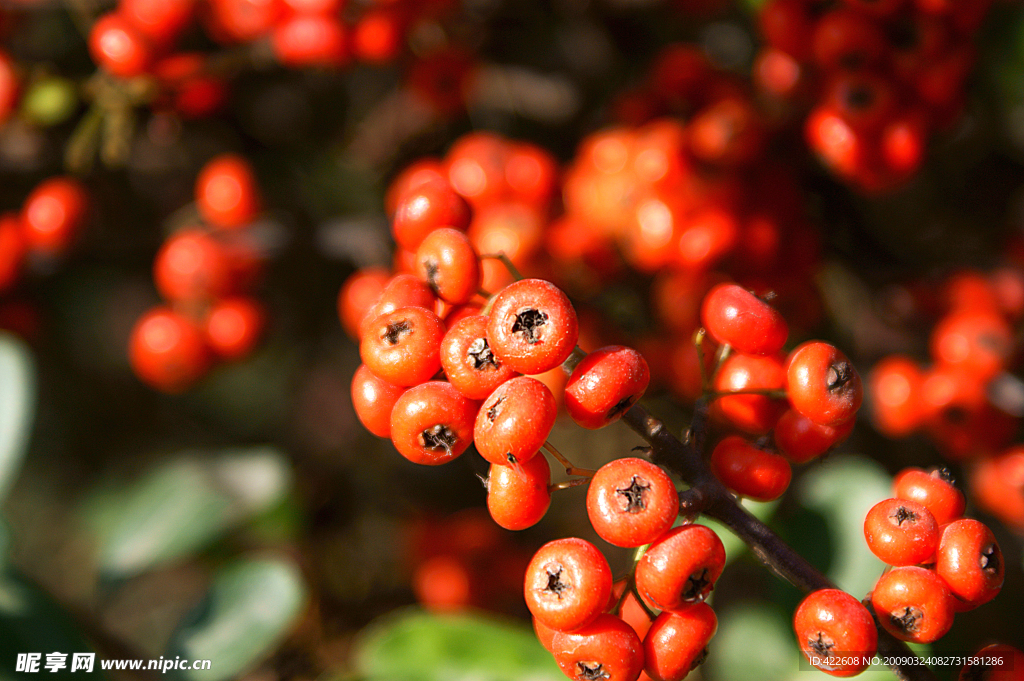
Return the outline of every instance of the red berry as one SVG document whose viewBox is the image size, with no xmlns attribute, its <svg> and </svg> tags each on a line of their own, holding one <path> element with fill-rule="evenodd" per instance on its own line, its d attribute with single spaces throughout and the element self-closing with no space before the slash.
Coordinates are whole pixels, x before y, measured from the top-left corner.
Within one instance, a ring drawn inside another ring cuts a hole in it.
<svg viewBox="0 0 1024 681">
<path fill-rule="evenodd" d="M 140 32 L 156 46 L 165 47 L 171 45 L 192 20 L 195 6 L 195 0 L 120 0 L 117 11 Z"/>
<path fill-rule="evenodd" d="M 977 664 L 969 663 L 963 667 L 958 677 L 958 681 L 1020 681 L 1024 675 L 1024 653 L 1010 645 L 1004 644 L 991 644 L 981 649 L 971 657 L 971 661 Z"/>
<path fill-rule="evenodd" d="M 557 404 L 549 388 L 539 380 L 525 376 L 519 376 L 502 383 L 483 403 L 475 420 L 474 437 L 477 449 L 482 456 L 493 464 L 512 465 L 532 459 L 548 437 L 557 415 Z"/>
<path fill-rule="evenodd" d="M 922 391 L 924 376 L 919 365 L 912 359 L 898 355 L 890 355 L 875 365 L 868 377 L 868 393 L 870 401 L 872 421 L 878 430 L 889 437 L 905 437 L 918 428 L 924 418 L 922 398 Z"/>
<path fill-rule="evenodd" d="M 629 457 L 615 460 L 601 467 L 592 478 L 589 486 L 586 504 L 591 523 L 600 537 L 610 543 L 622 547 L 638 547 L 653 541 L 670 529 L 678 514 L 679 504 L 678 494 L 672 480 L 659 466 L 642 459 Z"/>
<path fill-rule="evenodd" d="M 139 378 L 155 389 L 170 393 L 181 393 L 191 387 L 209 369 L 209 354 L 202 331 L 189 320 L 167 308 L 158 307 L 149 311 L 139 319 L 132 331 L 129 343 L 129 360 L 134 371 Z"/>
<path fill-rule="evenodd" d="M 720 539 L 714 531 L 703 525 L 690 524 L 677 527 L 664 534 L 649 547 L 637 565 L 636 572 L 636 584 L 641 596 L 659 609 L 678 611 L 705 600 L 713 588 L 724 567 L 726 557 L 724 547 Z"/>
<path fill-rule="evenodd" d="M 131 78 L 146 73 L 152 61 L 153 55 L 152 47 L 142 32 L 120 13 L 115 12 L 104 15 L 93 24 L 88 40 L 89 52 L 94 62 L 114 76 L 121 78 Z"/>
<path fill-rule="evenodd" d="M 430 380 L 440 369 L 439 347 L 446 330 L 442 321 L 431 311 L 417 307 L 403 307 L 390 313 L 379 316 L 370 324 L 360 343 L 360 357 L 373 373 L 385 380 L 396 385 L 411 386 Z"/>
<path fill-rule="evenodd" d="M 37 186 L 24 202 L 21 215 L 26 240 L 30 248 L 49 253 L 58 253 L 66 249 L 77 235 L 85 220 L 89 202 L 85 187 L 76 179 L 58 176 L 48 179 Z"/>
<path fill-rule="evenodd" d="M 466 232 L 470 221 L 470 209 L 464 199 L 445 180 L 432 180 L 410 189 L 399 198 L 392 223 L 392 233 L 398 245 L 405 249 L 414 251 L 431 232 L 443 226 Z"/>
<path fill-rule="evenodd" d="M 718 443 L 712 453 L 710 464 L 713 473 L 726 487 L 740 495 L 759 501 L 771 501 L 781 496 L 789 486 L 792 474 L 789 462 L 780 455 L 751 443 L 739 436 L 728 436 Z"/>
<path fill-rule="evenodd" d="M 211 159 L 202 169 L 197 178 L 195 186 L 196 205 L 201 217 L 212 226 L 228 229 L 236 229 L 246 226 L 255 219 L 260 210 L 260 200 L 258 184 L 250 164 L 243 157 L 233 154 L 225 154 Z"/>
<path fill-rule="evenodd" d="M 935 360 L 957 370 L 962 370 L 973 375 L 980 381 L 986 382 L 1003 370 L 1013 350 L 1012 329 L 999 313 L 973 310 L 955 313 L 947 316 L 934 328 L 930 341 L 930 351 Z"/>
<path fill-rule="evenodd" d="M 587 355 L 575 368 L 565 387 L 565 403 L 568 413 L 578 425 L 591 429 L 601 428 L 619 419 L 646 391 L 650 378 L 647 362 L 641 354 L 634 349 L 622 346 L 606 346 Z"/>
<path fill-rule="evenodd" d="M 719 284 L 705 296 L 701 311 L 702 323 L 712 337 L 721 344 L 728 344 L 738 351 L 746 354 L 773 355 L 781 350 L 788 336 L 788 326 L 779 312 L 747 290 L 735 284 Z"/>
<path fill-rule="evenodd" d="M 410 388 L 398 398 L 391 413 L 390 422 L 391 438 L 398 452 L 414 463 L 429 465 L 440 465 L 459 457 L 472 442 L 472 424 L 478 403 L 465 397 L 447 382 L 431 381 Z"/>
<path fill-rule="evenodd" d="M 962 516 L 965 508 L 965 496 L 953 483 L 949 471 L 944 468 L 927 471 L 917 468 L 905 468 L 894 477 L 894 497 L 914 501 L 926 507 L 932 514 L 936 522 L 940 527 Z"/>
<path fill-rule="evenodd" d="M 227 295 L 233 291 L 232 270 L 229 255 L 222 243 L 208 233 L 196 228 L 182 229 L 167 239 L 154 259 L 153 276 L 158 291 L 166 300 L 174 302 L 203 302 Z"/>
<path fill-rule="evenodd" d="M 449 381 L 461 392 L 469 398 L 482 400 L 489 396 L 502 384 L 516 375 L 513 370 L 498 360 L 491 351 L 486 332 L 488 317 L 475 315 L 459 319 L 453 323 L 450 316 L 445 319 L 449 328 L 441 343 L 440 356 L 442 366 Z"/>
<path fill-rule="evenodd" d="M 565 538 L 549 542 L 540 548 L 529 563 L 525 576 L 524 593 L 527 605 L 534 617 L 543 624 L 559 631 L 574 631 L 595 620 L 605 607 L 610 596 L 612 584 L 611 570 L 603 554 L 589 542 L 578 538 Z"/>
<path fill-rule="evenodd" d="M 360 365 L 353 376 L 351 387 L 351 397 L 354 410 L 360 421 L 367 430 L 379 437 L 389 438 L 391 433 L 391 413 L 395 404 L 407 388 L 390 384 L 374 375 L 365 365 Z"/>
<path fill-rule="evenodd" d="M 264 307 L 254 299 L 243 297 L 220 299 L 212 305 L 204 321 L 204 330 L 209 347 L 221 358 L 230 361 L 241 359 L 249 355 L 261 337 L 266 321 Z"/>
<path fill-rule="evenodd" d="M 441 299 L 451 304 L 464 304 L 476 295 L 479 288 L 480 278 L 479 258 L 465 233 L 451 228 L 439 228 L 427 235 L 416 250 L 416 266 L 417 274 L 434 292 Z"/>
<path fill-rule="evenodd" d="M 833 346 L 826 343 L 814 341 L 803 344 L 792 352 L 787 361 L 787 388 L 790 404 L 799 412 L 814 422 L 834 427 L 854 417 L 862 399 L 862 388 L 860 378 L 856 370 L 843 353 Z"/>
<path fill-rule="evenodd" d="M 378 316 L 389 313 L 404 307 L 419 307 L 433 311 L 436 305 L 436 298 L 429 288 L 415 276 L 410 274 L 398 274 L 389 280 L 376 300 L 365 312 L 359 325 L 359 339 L 364 336 L 369 326 Z"/>
<path fill-rule="evenodd" d="M 834 427 L 817 424 L 793 409 L 788 409 L 776 423 L 774 431 L 774 442 L 781 452 L 790 462 L 799 464 L 806 463 L 824 454 L 847 438 L 852 431 L 855 423 L 853 419 Z"/>
<path fill-rule="evenodd" d="M 552 653 L 562 672 L 571 679 L 579 681 L 594 679 L 609 681 L 636 681 L 644 667 L 643 646 L 635 631 L 620 618 L 609 614 L 601 614 L 590 623 L 576 630 L 556 632 L 551 641 Z"/>
<path fill-rule="evenodd" d="M 917 502 L 900 499 L 887 499 L 878 503 L 870 509 L 865 518 L 864 533 L 869 549 L 883 562 L 896 566 L 917 565 L 932 562 L 939 539 L 939 530 L 934 518 L 928 509 Z"/>
<path fill-rule="evenodd" d="M 358 270 L 348 277 L 339 292 L 337 304 L 339 316 L 343 327 L 350 337 L 356 339 L 360 338 L 359 327 L 371 307 L 376 303 L 384 289 L 392 279 L 387 270 L 381 267 L 369 267 Z"/>
<path fill-rule="evenodd" d="M 404 22 L 400 13 L 389 8 L 370 8 L 360 16 L 352 30 L 351 49 L 354 59 L 371 64 L 385 64 L 396 59 L 402 48 Z"/>
<path fill-rule="evenodd" d="M 782 358 L 776 355 L 765 356 L 736 353 L 731 355 L 720 365 L 713 382 L 713 389 L 720 393 L 755 390 L 783 390 L 785 385 L 786 376 Z M 786 409 L 785 401 L 762 395 L 736 395 L 719 397 L 712 402 L 711 411 L 715 418 L 751 435 L 766 435 L 774 426 Z"/>
<path fill-rule="evenodd" d="M 579 331 L 575 310 L 565 294 L 555 284 L 539 279 L 524 279 L 511 284 L 501 291 L 494 299 L 488 326 L 488 337 L 495 355 L 514 370 L 526 374 L 539 374 L 554 368 L 566 360 L 575 348 Z"/>
<path fill-rule="evenodd" d="M 865 606 L 847 593 L 837 589 L 823 589 L 811 593 L 800 604 L 794 614 L 794 628 L 801 651 L 817 668 L 833 676 L 844 677 L 854 676 L 866 669 L 877 650 L 877 632 L 874 620 Z"/>
<path fill-rule="evenodd" d="M 985 524 L 973 519 L 959 519 L 943 527 L 936 556 L 935 572 L 945 581 L 954 597 L 954 608 L 958 611 L 971 609 L 992 600 L 1000 590 L 1004 581 L 1005 561 L 995 537 Z"/>
<path fill-rule="evenodd" d="M 18 281 L 27 250 L 22 224 L 18 215 L 14 213 L 6 213 L 0 216 L 0 293 L 12 288 Z"/>
<path fill-rule="evenodd" d="M 312 66 L 330 68 L 342 66 L 347 61 L 348 39 L 345 27 L 336 17 L 317 14 L 297 14 L 275 26 L 271 35 L 271 44 L 276 58 L 282 65 L 295 68 Z"/>
<path fill-rule="evenodd" d="M 538 455 L 512 466 L 491 464 L 486 484 L 487 490 L 487 506 L 491 516 L 498 525 L 509 530 L 521 530 L 535 525 L 545 514 L 550 504 L 550 467 L 544 455 Z"/>
<path fill-rule="evenodd" d="M 643 640 L 644 654 L 644 670 L 655 681 L 682 681 L 689 673 L 703 662 L 708 653 L 707 646 L 717 630 L 717 618 L 712 608 L 705 603 L 698 603 L 680 612 L 665 611 L 656 617 Z"/>
<path fill-rule="evenodd" d="M 887 631 L 900 640 L 918 643 L 931 643 L 945 635 L 952 626 L 954 615 L 950 591 L 944 580 L 931 570 L 915 566 L 895 567 L 880 577 L 871 595 L 872 604 L 880 622 Z"/>
</svg>

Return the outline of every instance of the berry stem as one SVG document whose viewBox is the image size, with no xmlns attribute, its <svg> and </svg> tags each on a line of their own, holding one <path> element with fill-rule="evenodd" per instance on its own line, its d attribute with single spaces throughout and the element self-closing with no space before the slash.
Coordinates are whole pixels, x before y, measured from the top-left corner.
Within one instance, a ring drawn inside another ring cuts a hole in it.
<svg viewBox="0 0 1024 681">
<path fill-rule="evenodd" d="M 596 471 L 588 469 L 579 468 L 558 451 L 549 441 L 545 441 L 543 447 L 557 460 L 565 467 L 566 474 L 571 475 L 581 476 L 588 481 L 592 478 Z"/>
<path fill-rule="evenodd" d="M 587 484 L 591 481 L 589 477 L 580 477 L 550 485 L 548 489 L 552 493 L 559 490 L 566 489 Z"/>
<path fill-rule="evenodd" d="M 517 281 L 521 280 L 525 278 L 516 267 L 504 252 L 493 253 L 479 255 L 480 259 L 494 259 L 499 260 L 513 277 Z"/>
</svg>

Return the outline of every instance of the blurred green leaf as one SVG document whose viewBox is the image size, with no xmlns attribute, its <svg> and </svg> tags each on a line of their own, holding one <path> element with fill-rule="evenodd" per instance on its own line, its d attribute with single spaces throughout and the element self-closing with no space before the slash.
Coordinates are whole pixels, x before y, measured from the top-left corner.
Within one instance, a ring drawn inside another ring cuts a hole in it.
<svg viewBox="0 0 1024 681">
<path fill-rule="evenodd" d="M 188 453 L 162 465 L 134 483 L 95 493 L 85 506 L 86 519 L 97 539 L 98 567 L 103 578 L 115 578 L 131 575 L 202 549 L 227 530 L 279 503 L 290 487 L 291 473 L 288 461 L 279 451 L 271 448 L 258 448 L 247 450 L 231 450 L 203 459 L 195 453 Z"/>
<path fill-rule="evenodd" d="M 797 671 L 800 653 L 789 625 L 789 620 L 777 607 L 765 604 L 738 604 L 724 610 L 720 615 L 718 632 L 709 647 L 709 656 L 704 666 L 714 679 L 758 679 L 762 681 L 780 681 L 791 676 Z"/>
<path fill-rule="evenodd" d="M 190 660 L 211 660 L 211 668 L 207 670 L 191 670 L 179 672 L 183 678 L 212 681 L 232 678 L 246 671 L 272 652 L 294 625 L 306 601 L 306 588 L 298 568 L 289 560 L 278 558 L 257 558 L 237 561 L 221 569 L 216 575 L 204 600 L 172 636 L 166 657 L 180 656 Z"/>
<path fill-rule="evenodd" d="M 48 679 L 63 678 L 81 678 L 82 672 L 70 673 L 72 654 L 92 652 L 91 648 L 77 631 L 76 626 L 66 612 L 43 592 L 13 572 L 0 573 L 0 667 L 0 681 L 23 679 L 31 675 L 13 673 L 18 653 L 41 653 L 40 674 Z M 67 668 L 55 673 L 45 670 L 46 653 L 58 652 L 67 654 Z M 92 674 L 87 674 L 88 678 L 103 678 L 97 657 Z"/>
<path fill-rule="evenodd" d="M 734 534 L 728 527 L 716 520 L 702 516 L 699 522 L 713 529 L 722 540 L 726 553 L 727 563 L 731 562 L 744 553 L 747 547 L 745 543 Z M 741 500 L 741 505 L 749 512 L 763 522 L 768 522 L 778 505 L 778 501 L 764 502 L 757 502 L 749 500 Z"/>
<path fill-rule="evenodd" d="M 868 549 L 863 532 L 864 519 L 868 511 L 877 502 L 890 497 L 892 493 L 892 481 L 890 476 L 878 463 L 861 456 L 834 456 L 824 461 L 800 480 L 796 492 L 801 504 L 819 513 L 829 527 L 821 529 L 829 532 L 835 545 L 828 577 L 841 588 L 859 599 L 872 589 L 884 566 Z"/>
<path fill-rule="evenodd" d="M 358 672 L 369 681 L 555 681 L 564 678 L 550 654 L 542 647 L 529 627 L 474 614 L 435 615 L 414 609 L 389 615 L 365 629 L 356 644 L 354 654 Z"/>
<path fill-rule="evenodd" d="M 36 397 L 35 372 L 33 361 L 27 346 L 18 338 L 0 330 L 0 500 L 4 499 L 12 483 L 28 445 Z"/>
</svg>

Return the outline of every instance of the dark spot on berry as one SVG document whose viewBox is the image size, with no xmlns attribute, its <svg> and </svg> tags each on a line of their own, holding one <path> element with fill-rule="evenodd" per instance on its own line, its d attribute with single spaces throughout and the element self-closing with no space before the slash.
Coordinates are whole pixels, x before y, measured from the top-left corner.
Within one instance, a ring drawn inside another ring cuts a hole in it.
<svg viewBox="0 0 1024 681">
<path fill-rule="evenodd" d="M 993 543 L 982 548 L 979 558 L 979 564 L 982 570 L 988 574 L 993 575 L 998 573 L 1001 563 L 1001 553 L 997 545 Z"/>
<path fill-rule="evenodd" d="M 529 344 L 536 344 L 540 342 L 538 335 L 538 329 L 547 323 L 548 315 L 542 311 L 532 308 L 528 308 L 517 313 L 512 329 L 512 334 L 521 334 L 524 340 Z"/>
<path fill-rule="evenodd" d="M 970 415 L 966 409 L 960 406 L 951 406 L 942 410 L 941 415 L 942 419 L 952 425 L 964 425 L 968 422 Z"/>
<path fill-rule="evenodd" d="M 467 350 L 467 356 L 472 360 L 474 370 L 497 369 L 499 365 L 490 348 L 486 338 L 481 337 L 474 340 Z"/>
<path fill-rule="evenodd" d="M 705 662 L 709 654 L 709 649 L 706 645 L 698 655 L 693 662 L 690 667 L 690 671 L 692 671 L 701 665 Z"/>
<path fill-rule="evenodd" d="M 906 606 L 901 615 L 894 611 L 890 616 L 891 623 L 905 633 L 916 633 L 919 629 L 920 623 L 924 616 L 923 612 L 919 609 L 910 606 Z"/>
<path fill-rule="evenodd" d="M 427 276 L 427 282 L 429 286 L 436 295 L 438 292 L 438 285 L 437 280 L 440 268 L 438 262 L 432 258 L 428 258 L 422 262 Z"/>
<path fill-rule="evenodd" d="M 829 368 L 826 378 L 826 382 L 828 390 L 834 392 L 842 390 L 848 384 L 852 381 L 855 375 L 855 371 L 850 363 L 846 361 L 842 361 L 832 364 Z"/>
<path fill-rule="evenodd" d="M 552 593 L 556 595 L 561 600 L 563 592 L 570 590 L 570 585 L 561 579 L 563 569 L 560 565 L 555 573 L 547 570 L 548 579 L 547 584 L 544 589 L 544 591 Z"/>
<path fill-rule="evenodd" d="M 509 465 L 514 467 L 518 464 L 518 460 L 511 452 L 507 452 L 505 456 L 507 461 Z"/>
<path fill-rule="evenodd" d="M 946 482 L 952 485 L 955 485 L 955 478 L 950 470 L 946 467 L 935 467 L 930 470 L 930 475 Z"/>
<path fill-rule="evenodd" d="M 711 582 L 708 568 L 704 568 L 693 573 L 688 577 L 682 593 L 683 600 L 689 602 L 698 602 L 702 601 L 706 598 Z"/>
<path fill-rule="evenodd" d="M 626 513 L 638 513 L 646 508 L 645 497 L 645 493 L 650 490 L 650 485 L 638 477 L 634 474 L 628 487 L 616 489 L 617 494 L 622 495 L 626 501 Z"/>
<path fill-rule="evenodd" d="M 887 37 L 890 43 L 896 50 L 903 51 L 909 51 L 917 47 L 920 41 L 920 33 L 915 23 L 910 20 L 904 20 L 890 23 L 886 29 Z"/>
<path fill-rule="evenodd" d="M 504 396 L 497 398 L 494 404 L 489 407 L 486 413 L 487 419 L 492 422 L 497 418 L 499 411 L 499 407 L 501 403 L 505 400 Z"/>
<path fill-rule="evenodd" d="M 442 424 L 438 424 L 430 428 L 423 430 L 420 435 L 424 449 L 435 451 L 439 451 L 443 450 L 450 453 L 453 447 L 458 441 L 458 435 L 447 426 Z"/>
<path fill-rule="evenodd" d="M 383 340 L 390 345 L 395 346 L 404 338 L 413 332 L 413 326 L 408 320 L 401 320 L 388 324 L 383 335 Z"/>
<path fill-rule="evenodd" d="M 861 85 L 850 88 L 845 94 L 845 102 L 848 107 L 853 110 L 861 110 L 869 108 L 874 102 L 875 98 L 875 92 L 869 87 L 864 85 Z"/>
<path fill-rule="evenodd" d="M 578 661 L 576 664 L 578 671 L 576 678 L 579 681 L 597 681 L 601 679 L 606 679 L 611 678 L 609 674 L 603 670 L 603 664 L 595 661 Z"/>
<path fill-rule="evenodd" d="M 814 652 L 817 657 L 831 657 L 831 652 L 835 646 L 834 642 L 829 638 L 825 637 L 822 632 L 818 631 L 816 638 L 808 639 L 808 646 L 812 652 Z"/>
<path fill-rule="evenodd" d="M 634 394 L 623 398 L 607 412 L 605 419 L 610 421 L 624 414 L 632 405 L 635 401 L 636 397 Z"/>
<path fill-rule="evenodd" d="M 918 518 L 917 514 L 908 509 L 904 506 L 901 505 L 888 517 L 894 521 L 897 526 L 902 526 L 903 523 L 908 521 L 915 522 Z"/>
</svg>

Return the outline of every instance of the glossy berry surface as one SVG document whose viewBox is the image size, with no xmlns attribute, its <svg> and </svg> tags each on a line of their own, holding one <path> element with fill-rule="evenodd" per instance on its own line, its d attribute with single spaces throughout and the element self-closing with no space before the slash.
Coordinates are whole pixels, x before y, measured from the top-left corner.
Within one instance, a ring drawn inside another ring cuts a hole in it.
<svg viewBox="0 0 1024 681">
<path fill-rule="evenodd" d="M 865 518 L 864 531 L 868 546 L 879 559 L 890 565 L 900 566 L 924 564 L 932 561 L 939 541 L 939 528 L 930 511 L 917 502 L 900 499 L 888 499 L 878 503 L 870 509 Z"/>
<path fill-rule="evenodd" d="M 434 292 L 442 300 L 455 305 L 466 303 L 478 293 L 480 279 L 479 261 L 475 250 L 464 232 L 451 228 L 439 228 L 427 235 L 417 248 L 415 257 L 417 274 Z"/>
<path fill-rule="evenodd" d="M 430 233 L 436 229 L 445 227 L 463 231 L 468 228 L 471 215 L 469 207 L 463 198 L 444 180 L 433 180 L 411 189 L 398 199 L 392 226 L 392 234 L 400 247 L 414 251 Z"/>
<path fill-rule="evenodd" d="M 415 463 L 430 465 L 440 465 L 459 457 L 472 443 L 472 423 L 478 404 L 462 395 L 447 382 L 431 381 L 407 389 L 396 401 L 390 416 L 391 438 L 397 450 L 406 458 Z"/>
<path fill-rule="evenodd" d="M 650 372 L 646 361 L 638 351 L 622 346 L 606 346 L 588 354 L 574 369 L 565 388 L 565 405 L 569 414 L 578 425 L 590 429 L 601 428 L 619 419 L 645 392 L 650 381 Z"/>
<path fill-rule="evenodd" d="M 966 503 L 964 495 L 952 482 L 951 475 L 947 469 L 941 468 L 928 471 L 917 468 L 905 468 L 894 477 L 893 492 L 895 497 L 916 502 L 926 507 L 932 514 L 940 528 L 963 515 Z"/>
<path fill-rule="evenodd" d="M 539 374 L 554 368 L 566 360 L 576 345 L 579 333 L 577 315 L 567 296 L 555 284 L 539 279 L 523 279 L 509 285 L 494 298 L 488 325 L 488 335 L 494 354 L 514 370 L 526 374 Z"/>
<path fill-rule="evenodd" d="M 784 457 L 777 453 L 751 443 L 739 436 L 728 436 L 716 445 L 711 456 L 710 463 L 711 469 L 715 475 L 725 486 L 739 495 L 759 501 L 771 501 L 781 496 L 788 488 L 792 475 L 790 464 Z"/>
<path fill-rule="evenodd" d="M 447 317 L 449 328 L 440 345 L 440 360 L 448 380 L 467 397 L 483 400 L 502 384 L 516 375 L 514 371 L 495 357 L 491 350 L 487 335 L 488 316 L 471 315 L 451 323 Z"/>
<path fill-rule="evenodd" d="M 664 534 L 650 546 L 638 564 L 636 572 L 636 583 L 642 597 L 661 610 L 680 610 L 706 599 L 724 568 L 725 560 L 724 546 L 715 532 L 706 526 L 692 524 L 677 527 Z"/>
<path fill-rule="evenodd" d="M 534 617 L 547 626 L 559 631 L 574 631 L 595 620 L 605 607 L 611 594 L 612 578 L 608 562 L 598 549 L 584 539 L 564 538 L 549 542 L 540 548 L 531 560 L 526 570 L 524 592 L 527 605 Z"/>
<path fill-rule="evenodd" d="M 378 437 L 390 438 L 391 428 L 391 412 L 399 397 L 405 392 L 406 388 L 388 383 L 374 375 L 365 365 L 360 365 L 353 376 L 351 387 L 351 397 L 354 411 L 364 427 Z"/>
<path fill-rule="evenodd" d="M 782 454 L 792 463 L 801 464 L 811 461 L 823 455 L 842 442 L 849 436 L 855 425 L 853 419 L 834 427 L 818 424 L 793 409 L 789 409 L 780 418 L 776 424 L 773 433 L 774 442 Z"/>
<path fill-rule="evenodd" d="M 785 401 L 766 395 L 755 394 L 727 395 L 727 393 L 737 391 L 781 391 L 785 388 L 786 374 L 782 358 L 777 355 L 764 356 L 735 353 L 731 355 L 721 364 L 713 382 L 714 389 L 725 395 L 714 400 L 710 411 L 716 419 L 750 435 L 764 435 L 771 431 L 786 409 Z"/>
<path fill-rule="evenodd" d="M 877 649 L 877 630 L 871 614 L 863 604 L 846 592 L 836 589 L 822 589 L 811 593 L 803 600 L 794 613 L 793 624 L 799 647 L 806 658 L 819 669 L 833 676 L 846 677 L 857 675 L 868 666 Z"/>
<path fill-rule="evenodd" d="M 746 354 L 773 355 L 781 350 L 788 336 L 788 326 L 779 312 L 747 290 L 735 284 L 720 284 L 711 290 L 704 299 L 701 310 L 701 318 L 705 328 L 718 343 L 730 345 L 738 351 Z"/>
<path fill-rule="evenodd" d="M 992 600 L 999 592 L 1003 585 L 1005 569 L 1005 560 L 998 543 L 989 528 L 980 521 L 965 518 L 954 521 L 943 527 L 936 556 L 935 571 L 948 585 L 955 600 L 954 607 L 957 611 L 971 609 Z"/>
<path fill-rule="evenodd" d="M 579 681 L 586 681 L 590 679 L 606 679 L 610 681 L 631 681 L 637 679 L 644 666 L 644 653 L 642 643 L 634 630 L 620 618 L 609 614 L 601 614 L 590 623 L 574 631 L 557 632 L 552 638 L 551 649 L 556 662 L 567 677 Z"/>
<path fill-rule="evenodd" d="M 900 640 L 921 643 L 934 642 L 946 634 L 953 624 L 954 614 L 952 597 L 945 581 L 934 572 L 920 567 L 909 566 L 895 568 L 880 577 L 871 595 L 872 604 L 880 622 L 887 631 Z"/>
<path fill-rule="evenodd" d="M 666 611 L 656 616 L 643 640 L 644 650 L 644 669 L 648 676 L 656 681 L 680 681 L 700 665 L 708 654 L 707 646 L 717 631 L 717 618 L 712 608 L 705 603 L 698 603 L 680 612 Z"/>
<path fill-rule="evenodd" d="M 630 457 L 615 460 L 601 467 L 591 480 L 587 495 L 587 510 L 592 525 L 601 538 L 616 546 L 637 547 L 652 542 L 672 527 L 678 513 L 679 501 L 675 486 L 671 479 L 659 466 L 642 459 Z"/>
<path fill-rule="evenodd" d="M 477 449 L 484 458 L 492 463 L 510 465 L 528 460 L 536 455 L 551 431 L 557 416 L 557 405 L 551 391 L 544 383 L 531 377 L 519 376 L 504 382 L 484 400 L 475 421 L 474 436 Z"/>
<path fill-rule="evenodd" d="M 494 464 L 490 466 L 486 485 L 487 489 L 487 506 L 491 516 L 498 525 L 508 530 L 521 530 L 533 526 L 545 515 L 551 501 L 550 482 L 550 467 L 544 455 L 537 455 L 514 466 Z"/>
<path fill-rule="evenodd" d="M 360 355 L 364 364 L 379 377 L 393 384 L 410 386 L 429 381 L 440 369 L 439 347 L 445 333 L 443 322 L 431 311 L 417 307 L 404 307 L 378 317 L 370 324 L 360 344 Z"/>
<path fill-rule="evenodd" d="M 787 389 L 790 402 L 793 408 L 816 423 L 834 427 L 854 417 L 862 399 L 862 388 L 859 374 L 844 354 L 832 345 L 820 342 L 810 342 L 802 345 L 792 352 L 787 361 Z"/>
</svg>

